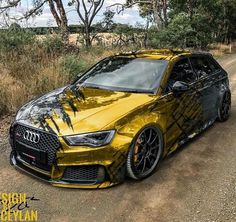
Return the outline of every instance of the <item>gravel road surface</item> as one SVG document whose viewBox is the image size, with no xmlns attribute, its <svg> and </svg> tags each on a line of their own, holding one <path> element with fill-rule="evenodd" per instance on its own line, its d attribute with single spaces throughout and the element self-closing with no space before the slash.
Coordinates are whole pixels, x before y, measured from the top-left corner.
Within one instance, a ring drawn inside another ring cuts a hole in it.
<svg viewBox="0 0 236 222">
<path fill-rule="evenodd" d="M 40 201 L 31 202 L 31 207 L 37 209 L 39 214 L 39 221 L 51 222 L 57 222 L 109 221 L 129 221 L 182 222 L 189 221 L 193 222 L 210 221 L 236 221 L 236 55 L 229 55 L 219 60 L 222 65 L 229 73 L 231 82 L 232 96 L 232 111 L 230 119 L 224 123 L 216 123 L 202 134 L 170 156 L 164 160 L 156 173 L 146 180 L 139 182 L 135 182 L 128 179 L 125 183 L 112 188 L 100 190 L 85 190 L 56 188 L 42 182 L 17 171 L 10 166 L 8 158 L 10 149 L 6 138 L 0 137 L 0 192 L 22 192 L 40 199 Z"/>
</svg>

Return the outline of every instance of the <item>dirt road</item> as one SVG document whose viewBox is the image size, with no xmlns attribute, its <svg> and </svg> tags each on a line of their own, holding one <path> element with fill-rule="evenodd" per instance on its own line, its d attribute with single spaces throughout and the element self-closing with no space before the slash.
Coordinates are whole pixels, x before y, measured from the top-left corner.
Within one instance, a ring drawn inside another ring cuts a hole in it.
<svg viewBox="0 0 236 222">
<path fill-rule="evenodd" d="M 140 182 L 134 182 L 129 180 L 118 186 L 109 189 L 99 190 L 76 190 L 56 188 L 32 178 L 13 169 L 8 162 L 8 157 L 10 149 L 6 141 L 2 141 L 0 148 L 1 152 L 0 159 L 0 192 L 24 192 L 31 196 L 33 195 L 41 200 L 32 203 L 32 207 L 37 209 L 39 214 L 39 221 L 67 222 L 98 221 L 149 221 L 162 222 L 177 221 L 181 222 L 190 221 L 236 221 L 236 55 L 230 55 L 219 61 L 230 74 L 233 104 L 231 118 L 225 123 L 216 123 L 204 133 L 163 161 L 159 169 L 152 177 Z"/>
</svg>

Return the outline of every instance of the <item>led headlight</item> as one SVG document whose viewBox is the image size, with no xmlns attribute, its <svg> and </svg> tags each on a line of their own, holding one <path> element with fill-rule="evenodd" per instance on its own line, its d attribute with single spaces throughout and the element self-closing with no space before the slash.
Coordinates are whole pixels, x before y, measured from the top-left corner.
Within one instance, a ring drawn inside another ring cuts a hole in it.
<svg viewBox="0 0 236 222">
<path fill-rule="evenodd" d="M 20 118 L 21 114 L 20 110 L 18 110 L 15 117 L 15 120 L 18 120 Z"/>
<path fill-rule="evenodd" d="M 115 132 L 115 130 L 110 130 L 108 131 L 104 131 L 91 133 L 81 134 L 70 136 L 65 136 L 64 138 L 68 143 L 69 145 L 74 146 L 83 146 L 98 147 L 106 145 L 110 143 L 114 136 Z"/>
</svg>

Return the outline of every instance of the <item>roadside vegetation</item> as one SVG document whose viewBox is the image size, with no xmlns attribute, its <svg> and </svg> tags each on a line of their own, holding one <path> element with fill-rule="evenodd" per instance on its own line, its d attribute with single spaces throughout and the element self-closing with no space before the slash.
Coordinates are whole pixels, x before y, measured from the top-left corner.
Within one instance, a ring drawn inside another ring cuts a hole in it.
<svg viewBox="0 0 236 222">
<path fill-rule="evenodd" d="M 108 48 L 105 50 L 101 47 L 97 46 L 97 47 L 89 50 L 81 49 L 79 51 L 75 50 L 75 46 L 70 47 L 63 42 L 58 35 L 47 36 L 42 40 L 38 40 L 35 35 L 24 30 L 12 31 L 0 32 L 0 111 L 0 115 L 11 113 L 16 111 L 22 104 L 36 96 L 41 95 L 56 88 L 63 86 L 73 81 L 76 77 L 78 75 L 82 73 L 97 61 L 105 57 L 119 52 L 122 49 Z"/>
<path fill-rule="evenodd" d="M 234 41 L 236 37 L 236 0 L 193 1 L 185 0 L 149 0 L 141 1 L 129 0 L 124 4 L 118 3 L 106 8 L 101 21 L 94 23 L 94 19 L 99 11 L 103 9 L 105 1 L 100 0 L 94 1 L 71 1 L 69 7 L 76 7 L 80 20 L 80 25 L 68 25 L 68 19 L 64 9 L 67 1 L 52 1 L 47 0 L 32 1 L 32 8 L 20 19 L 26 19 L 32 16 L 40 16 L 42 5 L 48 4 L 58 26 L 51 28 L 40 27 L 28 28 L 23 28 L 8 16 L 11 9 L 18 6 L 20 0 L 11 1 L 5 0 L 5 4 L 0 6 L 0 17 L 7 21 L 0 32 L 0 117 L 6 114 L 15 113 L 20 106 L 31 99 L 54 89 L 72 82 L 78 74 L 82 73 L 92 65 L 102 58 L 123 51 L 128 51 L 146 48 L 193 48 L 199 50 L 210 50 L 217 56 L 234 51 L 235 47 Z M 138 7 L 140 14 L 146 23 L 133 26 L 114 22 L 114 15 L 134 6 Z M 86 15 L 86 7 L 94 13 Z"/>
</svg>

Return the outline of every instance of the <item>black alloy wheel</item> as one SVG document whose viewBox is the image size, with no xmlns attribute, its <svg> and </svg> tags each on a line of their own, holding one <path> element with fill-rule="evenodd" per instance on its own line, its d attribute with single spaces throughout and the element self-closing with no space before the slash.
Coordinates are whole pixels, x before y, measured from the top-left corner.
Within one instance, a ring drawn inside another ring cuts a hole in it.
<svg viewBox="0 0 236 222">
<path fill-rule="evenodd" d="M 127 168 L 128 176 L 132 178 L 137 180 L 145 178 L 149 176 L 153 173 L 162 157 L 163 151 L 163 140 L 161 131 L 157 128 L 153 126 L 148 126 L 141 131 L 136 138 L 135 138 L 128 155 L 127 162 Z"/>
<path fill-rule="evenodd" d="M 222 98 L 222 99 L 218 112 L 218 120 L 222 122 L 226 121 L 227 120 L 228 120 L 230 114 L 231 102 L 231 94 L 228 90 L 227 92 L 225 92 Z"/>
</svg>

